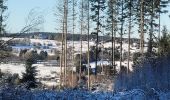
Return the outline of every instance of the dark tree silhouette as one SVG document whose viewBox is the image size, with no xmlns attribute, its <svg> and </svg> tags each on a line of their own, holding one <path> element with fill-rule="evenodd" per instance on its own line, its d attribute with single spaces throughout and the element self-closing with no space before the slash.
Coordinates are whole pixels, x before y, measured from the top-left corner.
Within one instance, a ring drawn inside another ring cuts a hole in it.
<svg viewBox="0 0 170 100">
<path fill-rule="evenodd" d="M 23 79 L 22 77 L 21 82 L 26 83 L 27 84 L 27 88 L 30 89 L 31 88 L 35 88 L 37 86 L 36 77 L 37 74 L 36 67 L 31 65 L 36 62 L 35 61 L 35 60 L 31 58 L 30 58 L 28 59 L 27 59 L 25 63 L 25 69 L 26 67 L 25 72 L 24 74 L 23 72 Z"/>
</svg>

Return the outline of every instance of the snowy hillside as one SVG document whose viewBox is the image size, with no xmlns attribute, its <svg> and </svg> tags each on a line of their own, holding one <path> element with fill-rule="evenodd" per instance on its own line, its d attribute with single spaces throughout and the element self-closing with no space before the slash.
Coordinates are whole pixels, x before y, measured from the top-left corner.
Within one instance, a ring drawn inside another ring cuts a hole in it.
<svg viewBox="0 0 170 100">
<path fill-rule="evenodd" d="M 30 39 L 30 43 L 31 45 L 35 44 L 39 44 L 43 46 L 49 46 L 50 48 L 54 48 L 58 50 L 61 50 L 61 42 L 59 41 L 44 39 Z M 74 43 L 75 49 L 73 49 L 77 52 L 80 52 L 80 46 L 81 48 L 80 41 L 74 41 Z M 88 44 L 87 41 L 82 41 L 82 51 L 85 52 L 86 52 L 88 48 L 87 49 Z M 110 42 L 106 42 L 103 44 L 99 44 L 103 47 L 106 48 L 110 48 L 112 47 L 112 43 Z M 137 45 L 132 46 L 131 44 L 131 53 L 138 52 L 139 52 L 139 48 L 137 48 Z M 128 50 L 128 43 L 124 42 L 123 43 L 123 47 L 122 45 L 123 49 L 123 52 L 127 52 Z M 73 42 L 71 41 L 69 41 L 67 42 L 68 48 L 71 48 L 73 44 Z M 94 41 L 90 41 L 90 46 L 95 46 L 95 42 Z M 2 40 L 6 41 L 12 38 L 4 38 L 6 37 L 2 38 Z M 24 38 L 16 38 L 13 40 L 24 40 Z M 115 46 L 117 47 L 121 46 L 119 45 L 121 44 L 116 42 Z M 147 49 L 147 47 L 145 47 L 144 50 L 145 52 Z"/>
</svg>

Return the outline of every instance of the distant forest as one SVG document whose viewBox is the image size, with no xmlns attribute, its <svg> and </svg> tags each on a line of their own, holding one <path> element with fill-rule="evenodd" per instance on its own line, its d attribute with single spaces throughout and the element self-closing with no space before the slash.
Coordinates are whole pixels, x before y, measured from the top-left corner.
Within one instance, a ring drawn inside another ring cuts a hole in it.
<svg viewBox="0 0 170 100">
<path fill-rule="evenodd" d="M 28 37 L 33 38 L 45 39 L 56 40 L 61 41 L 62 37 L 62 33 L 58 33 L 46 32 L 35 32 L 31 33 L 25 33 L 21 34 L 20 32 L 20 34 L 16 33 L 12 33 L 6 34 L 6 37 L 11 37 L 24 38 Z M 81 36 L 83 41 L 87 41 L 87 37 L 88 39 L 87 35 L 76 34 L 72 35 L 74 34 L 67 34 L 67 40 L 73 40 L 74 37 L 74 41 L 80 41 L 81 38 Z M 99 41 L 103 41 L 102 40 L 106 42 L 108 42 L 112 40 L 112 37 L 108 35 L 104 35 L 106 36 L 99 36 Z M 89 34 L 89 39 L 93 41 L 95 41 L 96 37 L 96 35 L 91 34 L 90 36 Z M 139 43 L 140 41 L 140 39 L 135 38 L 131 38 L 132 43 L 135 42 L 135 43 Z M 126 41 L 124 42 L 128 41 L 128 38 L 123 38 L 123 41 Z M 116 40 L 119 41 L 120 41 L 120 37 L 116 37 Z"/>
</svg>

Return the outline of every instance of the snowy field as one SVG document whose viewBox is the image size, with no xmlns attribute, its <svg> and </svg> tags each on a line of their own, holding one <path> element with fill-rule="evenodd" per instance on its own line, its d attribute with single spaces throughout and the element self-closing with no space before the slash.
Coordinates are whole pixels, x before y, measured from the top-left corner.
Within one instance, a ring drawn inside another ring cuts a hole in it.
<svg viewBox="0 0 170 100">
<path fill-rule="evenodd" d="M 36 44 L 42 44 L 40 45 L 45 46 L 50 45 L 50 49 L 55 49 L 61 51 L 61 42 L 59 41 L 54 40 L 42 39 L 30 39 L 30 43 L 31 45 Z M 77 53 L 81 52 L 80 51 L 81 44 L 80 46 L 80 41 L 74 41 L 74 49 L 75 47 L 74 51 Z M 83 46 L 82 51 L 83 53 L 87 51 L 88 45 L 87 46 L 87 41 L 82 41 L 82 48 Z M 73 42 L 71 41 L 69 41 L 67 42 L 68 48 L 72 48 Z M 12 39 L 10 38 L 3 37 L 2 40 L 6 41 Z M 90 41 L 90 46 L 94 46 L 96 44 L 92 41 Z M 24 38 L 15 38 L 15 40 L 24 40 Z M 50 55 L 54 55 L 52 53 L 48 52 Z M 39 53 L 39 50 L 38 51 Z"/>
<path fill-rule="evenodd" d="M 43 65 L 39 64 L 40 65 L 34 64 L 32 65 L 34 66 L 38 66 L 36 67 L 37 69 L 37 76 L 35 76 L 39 79 L 44 79 L 42 78 L 50 79 L 54 79 L 52 80 L 44 81 L 42 80 L 41 82 L 46 85 L 49 86 L 56 86 L 59 81 L 59 79 L 60 67 L 56 67 L 50 66 L 47 67 Z M 13 74 L 15 73 L 19 74 L 20 77 L 22 77 L 22 73 L 25 72 L 25 65 L 23 64 L 0 64 L 0 68 L 2 72 L 5 72 Z M 72 69 L 75 70 L 75 69 L 76 68 Z"/>
<path fill-rule="evenodd" d="M 25 70 L 24 64 L 0 64 L 0 67 L 1 71 L 7 73 L 5 72 L 13 74 L 15 73 L 19 74 L 20 77 L 22 77 L 22 73 L 26 71 Z"/>
</svg>

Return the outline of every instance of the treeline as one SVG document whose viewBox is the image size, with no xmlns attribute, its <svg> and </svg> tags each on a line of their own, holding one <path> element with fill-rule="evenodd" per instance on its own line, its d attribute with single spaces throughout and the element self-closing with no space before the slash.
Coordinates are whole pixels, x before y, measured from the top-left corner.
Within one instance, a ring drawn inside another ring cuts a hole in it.
<svg viewBox="0 0 170 100">
<path fill-rule="evenodd" d="M 14 37 L 21 38 L 25 38 L 29 37 L 34 39 L 35 38 L 42 38 L 46 39 L 55 40 L 61 41 L 62 37 L 62 33 L 58 33 L 46 32 L 34 32 L 32 33 L 27 33 L 18 35 L 18 33 L 9 33 L 4 36 L 9 37 Z M 82 34 L 68 34 L 67 36 L 67 40 L 71 40 L 78 41 L 82 40 L 80 39 L 81 37 L 83 41 L 87 41 L 88 37 L 88 36 L 84 34 L 80 35 Z M 107 35 L 103 36 L 99 36 L 99 41 L 103 41 L 101 40 L 108 42 L 110 41 L 111 43 L 112 39 L 111 41 L 112 37 L 110 35 Z M 89 34 L 89 39 L 95 41 L 96 36 L 91 34 L 90 36 Z M 137 38 L 131 38 L 131 41 L 134 42 L 139 43 L 140 40 Z M 128 38 L 123 38 L 123 41 L 128 41 Z M 118 37 L 115 38 L 117 39 L 115 40 L 120 41 L 120 38 Z"/>
</svg>

